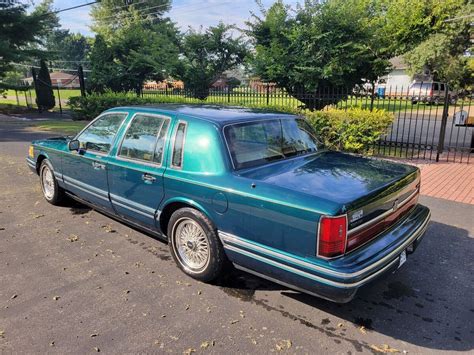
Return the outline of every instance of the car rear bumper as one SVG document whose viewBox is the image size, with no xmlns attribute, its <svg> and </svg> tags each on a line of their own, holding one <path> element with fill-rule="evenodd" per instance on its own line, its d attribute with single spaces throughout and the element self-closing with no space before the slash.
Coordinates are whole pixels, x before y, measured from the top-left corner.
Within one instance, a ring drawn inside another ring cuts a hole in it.
<svg viewBox="0 0 474 355">
<path fill-rule="evenodd" d="M 400 255 L 408 250 L 409 253 L 414 251 L 419 244 L 429 223 L 430 217 L 429 209 L 421 205 L 416 205 L 403 219 L 363 247 L 341 257 L 328 261 L 326 260 L 303 258 L 264 246 L 221 231 L 219 235 L 229 258 L 238 268 L 292 288 L 336 302 L 348 302 L 353 298 L 360 287 L 380 277 L 397 269 L 400 264 Z"/>
</svg>

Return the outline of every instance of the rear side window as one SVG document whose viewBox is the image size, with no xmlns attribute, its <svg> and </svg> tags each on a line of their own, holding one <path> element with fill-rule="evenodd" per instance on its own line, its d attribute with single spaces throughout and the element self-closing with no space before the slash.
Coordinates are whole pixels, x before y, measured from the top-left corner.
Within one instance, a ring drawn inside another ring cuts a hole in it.
<svg viewBox="0 0 474 355">
<path fill-rule="evenodd" d="M 137 114 L 134 117 L 126 133 L 120 148 L 119 156 L 124 158 L 156 163 L 161 164 L 163 153 L 164 142 L 166 137 L 166 133 L 169 125 L 169 120 L 167 117 L 151 115 Z"/>
<path fill-rule="evenodd" d="M 439 89 L 439 84 L 437 83 L 433 83 L 433 90 L 438 91 Z"/>
<path fill-rule="evenodd" d="M 80 134 L 77 138 L 80 142 L 82 146 L 88 150 L 95 151 L 101 153 L 108 153 L 115 136 L 124 119 L 128 115 L 125 113 L 111 113 L 109 114 L 105 114 L 99 117 Z"/>
<path fill-rule="evenodd" d="M 173 150 L 172 155 L 172 161 L 171 165 L 175 168 L 182 168 L 184 151 L 184 147 L 187 124 L 188 123 L 180 121 L 178 124 L 175 134 Z"/>
</svg>

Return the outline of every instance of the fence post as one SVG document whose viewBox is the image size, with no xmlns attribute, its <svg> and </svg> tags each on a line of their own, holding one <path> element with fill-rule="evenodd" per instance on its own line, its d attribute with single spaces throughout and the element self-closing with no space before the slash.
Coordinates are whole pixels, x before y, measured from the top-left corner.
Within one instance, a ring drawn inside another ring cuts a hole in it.
<svg viewBox="0 0 474 355">
<path fill-rule="evenodd" d="M 20 106 L 19 97 L 18 96 L 18 92 L 16 88 L 15 91 L 16 98 L 17 104 L 17 106 Z"/>
<path fill-rule="evenodd" d="M 59 85 L 57 87 L 58 99 L 60 111 L 61 116 L 63 112 L 62 111 L 62 107 L 60 94 Z"/>
<path fill-rule="evenodd" d="M 449 91 L 448 84 L 445 84 L 445 94 L 442 118 L 439 135 L 437 149 L 436 162 L 440 161 L 439 160 L 440 155 L 443 153 L 444 149 L 445 134 L 446 132 L 448 114 L 449 106 Z"/>
<path fill-rule="evenodd" d="M 78 70 L 79 82 L 80 86 L 81 96 L 84 97 L 86 96 L 85 86 L 85 82 L 83 70 L 82 65 L 79 65 Z"/>
<path fill-rule="evenodd" d="M 24 93 L 25 99 L 25 103 L 28 109 L 29 107 L 30 109 L 30 105 L 28 101 L 27 95 L 27 91 L 25 89 Z M 29 92 L 29 89 L 28 90 Z"/>
<path fill-rule="evenodd" d="M 375 81 L 373 81 L 372 84 L 371 97 L 370 108 L 370 112 L 374 111 L 373 110 L 374 101 L 375 95 Z"/>
<path fill-rule="evenodd" d="M 269 105 L 270 93 L 270 87 L 268 83 L 267 82 L 266 89 L 266 102 L 267 106 Z"/>
</svg>

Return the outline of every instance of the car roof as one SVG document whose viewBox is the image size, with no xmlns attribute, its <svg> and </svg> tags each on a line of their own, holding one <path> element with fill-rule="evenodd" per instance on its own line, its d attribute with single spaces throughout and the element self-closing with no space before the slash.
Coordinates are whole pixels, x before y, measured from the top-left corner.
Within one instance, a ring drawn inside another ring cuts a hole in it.
<svg viewBox="0 0 474 355">
<path fill-rule="evenodd" d="M 230 106 L 208 105 L 167 104 L 118 107 L 111 110 L 130 110 L 153 113 L 161 113 L 178 114 L 181 116 L 187 116 L 214 122 L 219 125 L 225 125 L 234 122 L 238 122 L 251 120 L 268 119 L 279 117 L 294 117 L 296 116 L 287 113 L 275 111 Z"/>
</svg>

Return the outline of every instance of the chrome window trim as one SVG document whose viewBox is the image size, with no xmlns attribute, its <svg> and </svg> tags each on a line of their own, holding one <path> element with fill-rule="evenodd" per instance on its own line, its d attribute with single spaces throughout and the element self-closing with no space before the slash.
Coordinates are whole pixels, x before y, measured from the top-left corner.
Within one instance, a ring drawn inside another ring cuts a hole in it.
<svg viewBox="0 0 474 355">
<path fill-rule="evenodd" d="M 184 151 L 186 139 L 187 130 L 188 126 L 188 122 L 184 120 L 180 119 L 179 119 L 176 124 L 176 129 L 175 127 L 171 146 L 172 147 L 171 152 L 170 167 L 177 170 L 181 170 L 183 169 L 184 157 Z M 173 164 L 173 160 L 175 148 L 175 144 L 176 138 L 180 124 L 184 124 L 183 140 L 182 144 L 180 165 L 175 165 Z"/>
<path fill-rule="evenodd" d="M 94 150 L 88 150 L 95 154 L 105 156 L 107 156 L 110 152 L 114 146 L 117 138 L 118 137 L 118 133 L 124 122 L 129 114 L 129 112 L 125 111 L 111 111 L 109 112 L 104 112 L 102 113 L 94 119 L 82 129 L 79 133 L 74 136 L 72 140 L 78 140 L 78 139 L 82 133 L 98 120 L 103 117 L 107 115 L 116 114 L 123 114 L 125 115 L 121 123 L 118 128 L 112 141 L 109 149 L 107 153 L 101 152 Z"/>
<path fill-rule="evenodd" d="M 265 165 L 275 163 L 305 156 L 316 153 L 320 151 L 319 147 L 317 147 L 316 151 L 312 152 L 308 152 L 304 154 L 298 155 L 292 157 L 286 158 L 279 160 L 270 162 L 266 164 L 258 165 L 250 167 L 237 169 L 234 163 L 225 132 L 225 128 L 229 126 L 246 123 L 260 122 L 276 120 L 289 119 L 300 119 L 305 120 L 305 118 L 301 116 L 297 115 L 292 115 L 288 116 L 276 117 L 271 117 L 263 119 L 247 120 L 238 121 L 226 124 L 227 125 L 222 126 L 221 133 L 224 139 L 227 150 L 227 153 L 232 165 L 234 171 L 239 170 L 243 170 L 249 168 L 259 167 Z M 319 139 L 312 134 L 308 132 L 319 144 Z"/>
<path fill-rule="evenodd" d="M 396 210 L 393 207 L 388 210 L 380 215 L 356 227 L 349 230 L 347 234 L 348 239 L 351 235 L 352 235 L 364 229 L 369 227 L 374 224 L 382 220 L 387 217 L 393 213 L 397 210 L 401 208 L 406 204 L 414 197 L 418 194 L 419 190 L 418 186 L 410 195 L 401 202 L 400 201 Z"/>
<path fill-rule="evenodd" d="M 303 260 L 271 250 L 263 246 L 256 245 L 229 233 L 218 231 L 218 234 L 223 243 L 225 249 L 229 247 L 228 242 L 255 250 L 259 252 L 285 260 L 294 264 L 311 270 L 346 279 L 357 277 L 376 268 L 385 262 L 403 251 L 420 236 L 426 231 L 431 217 L 430 211 L 421 224 L 404 242 L 391 252 L 374 263 L 362 269 L 352 273 L 347 273 L 335 271 L 322 266 L 319 266 Z M 234 245 L 233 249 L 238 249 Z"/>
<path fill-rule="evenodd" d="M 158 138 L 164 125 L 165 121 L 171 122 L 171 117 L 165 115 L 159 114 L 139 112 L 135 112 L 127 123 L 124 134 L 123 134 L 119 145 L 117 148 L 114 158 L 118 160 L 138 163 L 146 165 L 153 167 L 161 167 L 162 165 L 165 148 L 159 163 L 153 161 L 154 156 L 156 148 L 158 142 Z M 124 157 L 120 155 L 120 152 L 127 133 L 132 123 L 135 119 L 137 115 L 156 117 L 163 118 L 163 121 L 157 133 L 154 145 L 153 146 L 153 152 L 152 161 L 143 160 L 141 159 Z M 165 135 L 164 140 L 164 147 L 166 146 L 167 136 L 169 131 L 170 125 L 168 125 Z"/>
</svg>

